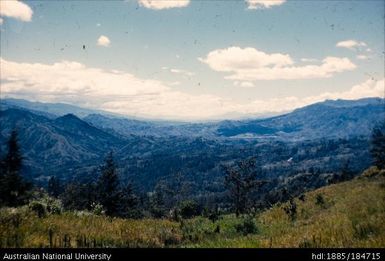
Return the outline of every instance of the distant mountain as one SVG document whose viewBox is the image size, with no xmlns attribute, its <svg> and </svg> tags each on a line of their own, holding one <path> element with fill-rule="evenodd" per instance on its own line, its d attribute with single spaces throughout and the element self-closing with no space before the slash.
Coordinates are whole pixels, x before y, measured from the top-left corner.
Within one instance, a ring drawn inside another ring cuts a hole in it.
<svg viewBox="0 0 385 261">
<path fill-rule="evenodd" d="M 89 161 L 93 161 L 102 157 L 110 150 L 116 150 L 127 142 L 92 126 L 73 115 L 69 114 L 55 119 L 50 119 L 24 110 L 14 109 L 8 109 L 4 111 L 0 111 L 1 126 L 0 133 L 1 151 L 5 151 L 5 142 L 12 129 L 16 129 L 18 132 L 23 155 L 25 159 L 25 167 L 31 169 L 34 175 L 45 175 L 50 172 L 57 173 L 64 169 L 70 169 L 78 165 L 84 165 Z"/>
<path fill-rule="evenodd" d="M 290 140 L 306 140 L 325 138 L 345 138 L 362 135 L 368 136 L 375 124 L 382 120 L 385 120 L 385 103 L 384 99 L 376 98 L 367 98 L 355 101 L 338 100 L 334 101 L 327 101 L 310 105 L 293 111 L 293 112 L 280 116 L 259 120 L 237 121 L 224 121 L 220 123 L 217 130 L 217 134 L 221 136 L 244 138 L 259 138 L 263 137 L 276 138 Z"/>
<path fill-rule="evenodd" d="M 17 109 L 13 108 L 0 111 L 0 146 L 1 158 L 6 150 L 6 142 L 12 129 L 17 128 L 24 161 L 24 174 L 29 177 L 44 184 L 49 176 L 58 176 L 64 180 L 95 179 L 98 174 L 97 169 L 108 151 L 113 151 L 122 179 L 134 182 L 141 191 L 151 191 L 158 182 L 174 180 L 177 173 L 181 173 L 195 195 L 223 191 L 223 176 L 222 165 L 253 156 L 258 159 L 258 165 L 264 169 L 265 178 L 278 179 L 271 184 L 280 184 L 284 177 L 292 176 L 301 179 L 304 172 L 319 173 L 308 169 L 320 169 L 327 174 L 339 170 L 344 162 L 350 160 L 350 167 L 357 172 L 370 165 L 370 157 L 368 150 L 368 136 L 358 137 L 362 133 L 369 133 L 370 127 L 383 117 L 383 106 L 374 104 L 364 104 L 348 107 L 330 106 L 321 103 L 306 107 L 285 115 L 262 120 L 246 121 L 224 121 L 219 123 L 185 124 L 148 123 L 139 121 L 93 114 L 82 119 L 72 114 L 68 114 L 54 118 L 37 114 L 26 109 Z M 317 186 L 325 183 L 324 176 L 314 176 L 308 186 Z M 253 139 L 238 138 L 240 133 L 253 133 Z M 366 124 L 363 129 L 357 129 L 361 124 Z M 336 135 L 345 131 L 348 135 Z M 219 133 L 224 130 L 228 133 Z"/>
<path fill-rule="evenodd" d="M 50 104 L 11 99 L 6 99 L 1 102 L 3 109 L 10 108 L 23 108 L 35 113 L 52 119 L 70 113 L 79 117 L 91 125 L 109 134 L 123 138 L 132 136 L 161 137 L 203 137 L 209 139 L 256 139 L 261 140 L 268 139 L 291 140 L 308 140 L 324 138 L 345 138 L 362 135 L 367 137 L 376 123 L 385 118 L 385 100 L 380 98 L 365 98 L 358 100 L 328 100 L 297 109 L 292 112 L 283 115 L 261 119 L 235 120 L 227 120 L 218 122 L 200 123 L 186 123 L 162 121 L 148 121 L 129 118 L 101 111 L 91 110 L 65 104 Z"/>
<path fill-rule="evenodd" d="M 68 104 L 62 103 L 54 103 L 32 102 L 27 100 L 19 99 L 8 98 L 0 100 L 2 101 L 0 103 L 2 111 L 8 108 L 19 108 L 17 109 L 23 108 L 31 111 L 37 114 L 41 114 L 47 117 L 53 118 L 55 117 L 62 116 L 68 114 L 73 114 L 80 118 L 85 117 L 90 114 L 98 113 L 102 113 L 106 115 L 114 116 L 118 116 L 120 115 L 102 111 L 83 108 L 76 106 Z"/>
</svg>

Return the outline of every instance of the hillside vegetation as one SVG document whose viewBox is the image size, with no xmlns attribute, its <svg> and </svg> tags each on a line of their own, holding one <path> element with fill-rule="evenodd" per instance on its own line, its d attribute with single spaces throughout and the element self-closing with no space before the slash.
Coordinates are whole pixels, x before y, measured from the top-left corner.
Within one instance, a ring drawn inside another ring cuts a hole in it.
<svg viewBox="0 0 385 261">
<path fill-rule="evenodd" d="M 354 179 L 349 181 L 331 185 L 306 193 L 288 202 L 274 205 L 269 209 L 259 213 L 237 217 L 233 215 L 221 215 L 217 218 L 211 219 L 202 216 L 177 221 L 164 219 L 145 219 L 139 220 L 115 218 L 82 211 L 74 212 L 61 212 L 59 206 L 56 210 L 47 200 L 47 212 L 31 204 L 17 208 L 1 208 L 0 213 L 0 247 L 385 247 L 385 171 L 379 171 L 373 167 Z"/>
</svg>

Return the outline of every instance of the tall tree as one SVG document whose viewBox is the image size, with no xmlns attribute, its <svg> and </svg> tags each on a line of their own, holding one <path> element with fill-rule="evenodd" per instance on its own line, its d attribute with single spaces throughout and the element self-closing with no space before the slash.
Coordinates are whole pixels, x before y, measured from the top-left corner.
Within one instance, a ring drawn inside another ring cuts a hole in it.
<svg viewBox="0 0 385 261">
<path fill-rule="evenodd" d="M 258 180 L 259 170 L 256 166 L 255 158 L 251 158 L 243 161 L 239 161 L 235 166 L 224 166 L 225 174 L 225 184 L 229 191 L 233 204 L 235 210 L 236 216 L 249 210 L 251 206 L 251 194 L 257 190 L 261 186 L 267 182 L 262 180 Z"/>
<path fill-rule="evenodd" d="M 24 181 L 20 174 L 20 172 L 22 165 L 22 158 L 19 147 L 17 135 L 17 131 L 13 130 L 8 141 L 8 152 L 3 160 L 2 167 L 2 172 L 0 178 L 0 185 L 1 189 L 0 194 L 0 202 L 2 205 L 13 206 L 24 204 L 27 200 L 28 190 L 30 188 L 30 184 Z"/>
<path fill-rule="evenodd" d="M 385 121 L 375 127 L 374 128 L 372 132 L 371 143 L 371 147 L 370 151 L 372 156 L 374 165 L 381 169 L 385 169 Z"/>
<path fill-rule="evenodd" d="M 101 168 L 101 174 L 97 182 L 98 198 L 99 203 L 103 205 L 107 215 L 117 216 L 119 213 L 122 196 L 122 193 L 120 189 L 120 185 L 115 162 L 114 161 L 112 151 L 107 156 Z"/>
<path fill-rule="evenodd" d="M 127 183 L 125 187 L 121 190 L 121 204 L 120 211 L 119 215 L 126 217 L 133 218 L 139 217 L 140 215 L 139 211 L 137 207 L 137 206 L 139 202 L 139 198 L 135 195 L 134 191 L 133 186 L 131 183 Z"/>
<path fill-rule="evenodd" d="M 51 176 L 48 182 L 48 193 L 50 196 L 57 197 L 63 192 L 63 187 L 59 179 L 54 176 Z"/>
</svg>

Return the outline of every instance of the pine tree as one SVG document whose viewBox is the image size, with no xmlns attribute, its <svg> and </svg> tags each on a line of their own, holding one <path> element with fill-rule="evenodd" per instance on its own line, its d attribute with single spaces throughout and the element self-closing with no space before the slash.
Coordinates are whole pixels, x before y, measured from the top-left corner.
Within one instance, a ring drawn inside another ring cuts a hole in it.
<svg viewBox="0 0 385 261">
<path fill-rule="evenodd" d="M 119 211 L 121 206 L 122 193 L 119 187 L 120 185 L 115 163 L 114 161 L 112 152 L 110 152 L 106 158 L 104 164 L 101 168 L 101 174 L 99 178 L 97 183 L 98 195 L 98 200 L 101 205 L 103 205 L 107 215 L 115 216 L 119 215 Z"/>
<path fill-rule="evenodd" d="M 139 199 L 138 198 L 135 194 L 133 188 L 133 184 L 129 183 L 122 189 L 121 196 L 121 209 L 119 215 L 126 217 L 133 218 L 137 218 L 140 214 L 137 208 L 138 203 Z"/>
<path fill-rule="evenodd" d="M 0 194 L 0 204 L 10 206 L 17 206 L 25 203 L 27 199 L 28 191 L 30 184 L 24 181 L 20 175 L 20 171 L 22 166 L 22 158 L 18 144 L 17 131 L 13 130 L 11 133 L 8 143 L 8 151 L 2 163 L 2 173 L 0 177 L 0 185 L 1 189 Z"/>
<path fill-rule="evenodd" d="M 372 156 L 374 165 L 381 169 L 385 169 L 385 120 L 383 123 L 378 125 L 374 128 L 372 132 L 371 143 L 371 147 L 370 151 Z"/>
<path fill-rule="evenodd" d="M 48 188 L 47 188 L 49 196 L 57 197 L 63 192 L 63 188 L 61 183 L 59 179 L 53 176 L 49 179 L 48 184 Z"/>
<path fill-rule="evenodd" d="M 226 174 L 225 179 L 225 184 L 229 191 L 235 210 L 237 216 L 248 211 L 251 205 L 250 203 L 251 195 L 254 192 L 261 186 L 267 182 L 257 179 L 259 173 L 257 168 L 255 164 L 255 160 L 256 159 L 252 158 L 247 160 L 241 161 L 237 163 L 237 166 L 225 166 L 224 169 Z"/>
</svg>

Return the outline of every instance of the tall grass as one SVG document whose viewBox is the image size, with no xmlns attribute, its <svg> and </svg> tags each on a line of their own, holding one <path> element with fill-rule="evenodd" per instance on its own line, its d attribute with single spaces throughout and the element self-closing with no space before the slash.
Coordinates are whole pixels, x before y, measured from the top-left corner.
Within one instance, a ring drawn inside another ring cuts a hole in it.
<svg viewBox="0 0 385 261">
<path fill-rule="evenodd" d="M 301 200 L 295 199 L 291 202 L 275 205 L 270 209 L 253 216 L 242 216 L 238 218 L 233 215 L 224 215 L 214 222 L 204 217 L 198 217 L 178 222 L 161 219 L 147 219 L 137 220 L 114 218 L 99 216 L 86 212 L 66 212 L 53 214 L 39 215 L 27 206 L 16 208 L 4 208 L 0 210 L 0 247 L 385 247 L 385 177 L 380 175 L 372 176 L 367 175 L 353 180 L 328 186 L 305 194 Z M 286 210 L 291 208 L 289 204 L 295 204 L 297 212 L 293 216 Z"/>
</svg>

